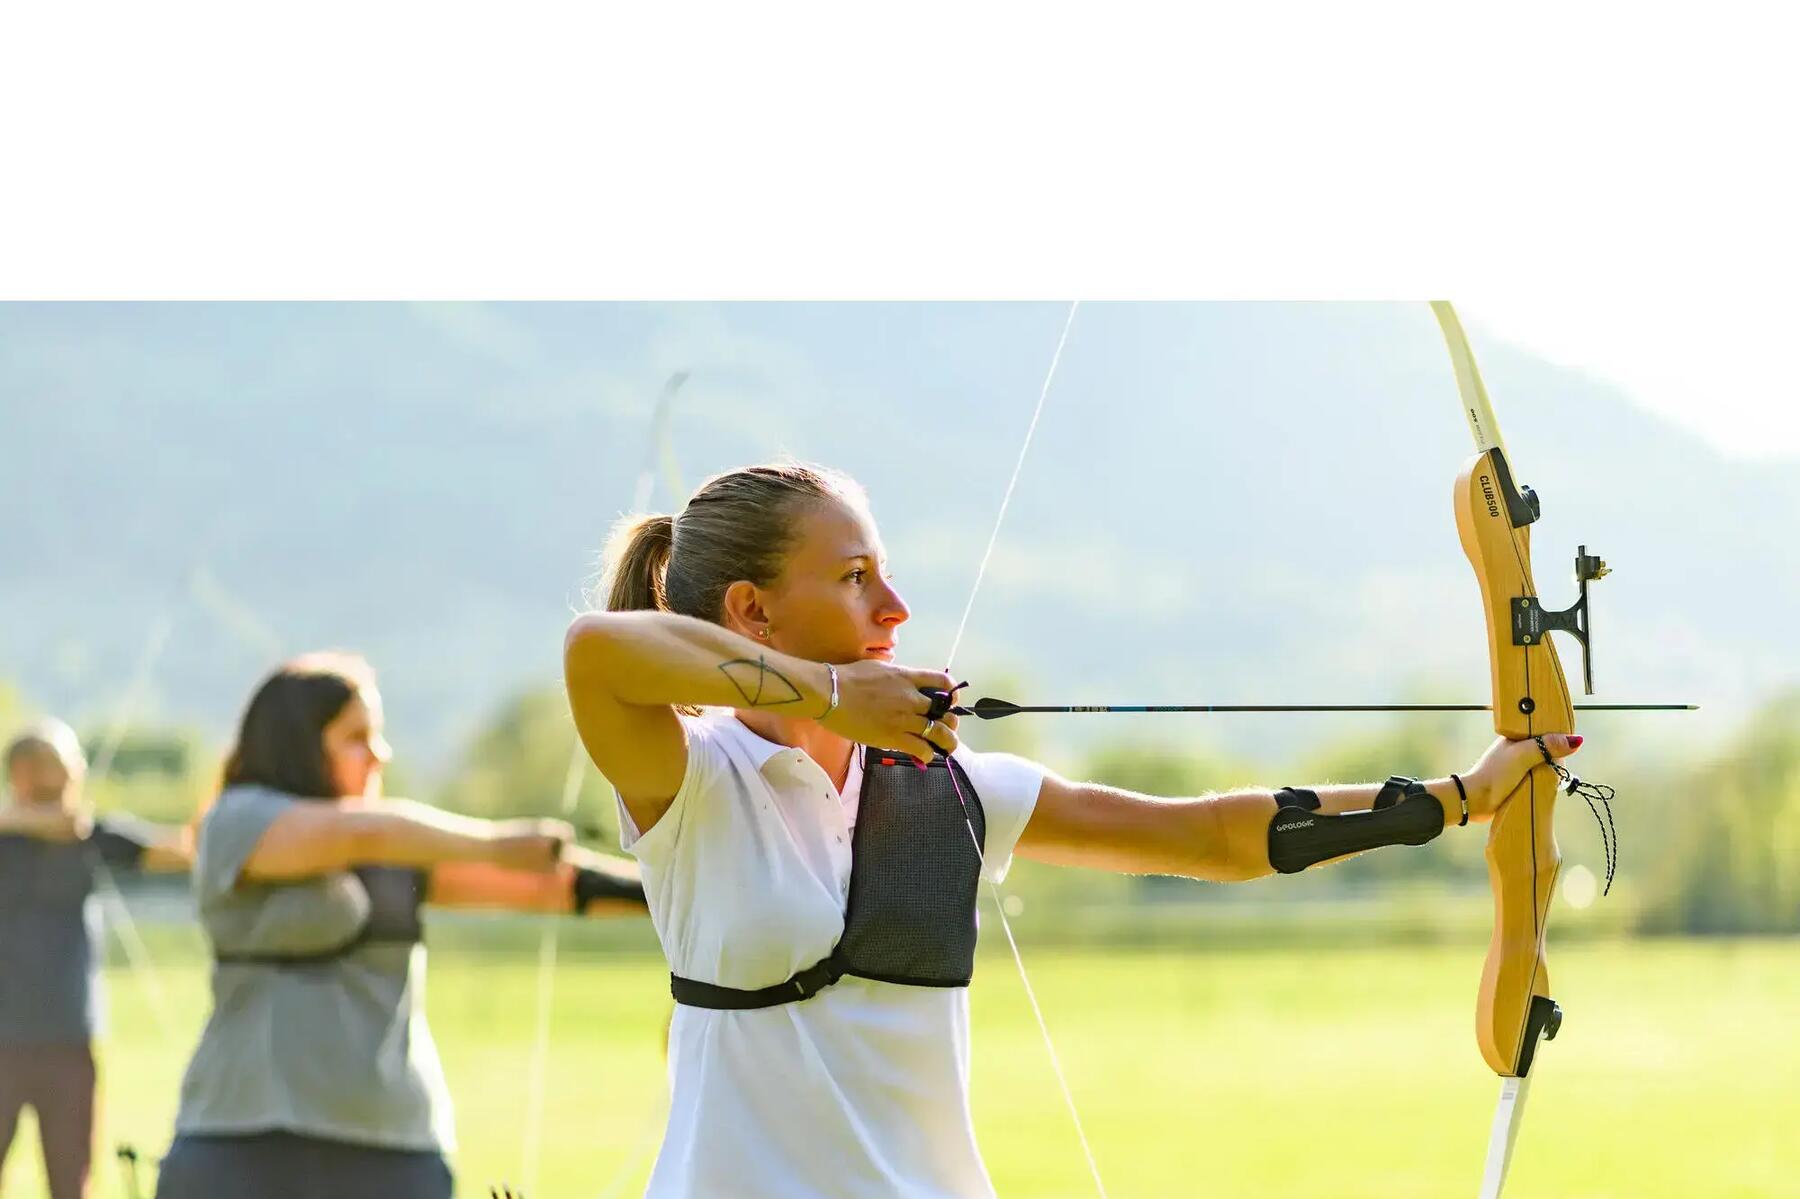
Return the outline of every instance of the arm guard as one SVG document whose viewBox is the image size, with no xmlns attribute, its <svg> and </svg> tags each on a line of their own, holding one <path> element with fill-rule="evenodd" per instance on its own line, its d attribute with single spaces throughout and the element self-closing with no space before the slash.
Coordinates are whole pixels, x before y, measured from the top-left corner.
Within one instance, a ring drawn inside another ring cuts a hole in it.
<svg viewBox="0 0 1800 1199">
<path fill-rule="evenodd" d="M 602 871 L 581 867 L 575 871 L 572 882 L 572 911 L 576 914 L 583 914 L 591 903 L 608 899 L 624 900 L 647 906 L 641 881 L 634 879 L 618 877 Z"/>
<path fill-rule="evenodd" d="M 1445 824 L 1443 808 L 1417 780 L 1395 776 L 1386 781 L 1370 810 L 1333 814 L 1321 813 L 1316 793 L 1287 787 L 1276 793 L 1277 807 L 1270 824 L 1268 851 L 1271 866 L 1280 873 L 1297 873 L 1313 865 L 1387 845 L 1401 844 L 1422 845 L 1438 836 Z"/>
</svg>

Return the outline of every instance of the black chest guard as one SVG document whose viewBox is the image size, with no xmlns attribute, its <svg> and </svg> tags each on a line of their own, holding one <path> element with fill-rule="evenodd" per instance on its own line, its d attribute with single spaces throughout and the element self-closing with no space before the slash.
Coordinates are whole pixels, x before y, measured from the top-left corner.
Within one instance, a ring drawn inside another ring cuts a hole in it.
<svg viewBox="0 0 1800 1199">
<path fill-rule="evenodd" d="M 981 859 L 970 831 L 985 847 L 985 818 L 981 803 L 962 768 L 943 756 L 921 771 L 908 756 L 868 748 L 852 846 L 852 864 L 843 935 L 829 957 L 774 986 L 743 991 L 671 976 L 671 991 L 678 1002 L 697 1007 L 742 1010 L 805 1000 L 847 975 L 912 986 L 962 987 L 972 978 Z"/>
</svg>

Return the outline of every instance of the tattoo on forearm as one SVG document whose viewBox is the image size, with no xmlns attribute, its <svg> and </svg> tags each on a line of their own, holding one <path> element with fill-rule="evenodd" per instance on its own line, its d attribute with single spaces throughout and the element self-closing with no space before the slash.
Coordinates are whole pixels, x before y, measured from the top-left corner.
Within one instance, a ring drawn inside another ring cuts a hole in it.
<svg viewBox="0 0 1800 1199">
<path fill-rule="evenodd" d="M 718 667 L 732 683 L 744 701 L 744 706 L 752 708 L 788 704 L 799 702 L 802 697 L 797 687 L 759 655 L 757 659 L 737 659 L 724 662 Z"/>
</svg>

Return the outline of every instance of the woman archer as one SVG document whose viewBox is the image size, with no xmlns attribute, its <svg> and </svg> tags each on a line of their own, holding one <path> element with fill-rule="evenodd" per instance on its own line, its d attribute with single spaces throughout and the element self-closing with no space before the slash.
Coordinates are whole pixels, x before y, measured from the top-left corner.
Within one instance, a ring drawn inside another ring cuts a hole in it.
<svg viewBox="0 0 1800 1199">
<path fill-rule="evenodd" d="M 358 656 L 309 654 L 282 665 L 253 694 L 225 770 L 224 788 L 200 822 L 193 876 L 201 921 L 214 953 L 214 1006 L 183 1080 L 174 1143 L 159 1172 L 157 1199 L 451 1199 L 452 1104 L 425 1016 L 422 905 L 621 915 L 644 911 L 636 867 L 569 846 L 572 831 L 560 820 L 473 820 L 382 795 L 382 772 L 389 755 L 373 671 Z"/>
<path fill-rule="evenodd" d="M 588 752 L 619 794 L 623 840 L 641 865 L 650 912 L 672 970 L 671 1109 L 649 1199 L 835 1199 L 992 1196 L 970 1120 L 968 1004 L 978 879 L 1002 877 L 1012 857 L 1121 872 L 1236 882 L 1299 869 L 1384 844 L 1423 844 L 1448 825 L 1484 821 L 1544 752 L 1535 743 L 1497 741 L 1460 777 L 1166 799 L 1065 780 L 1027 759 L 959 747 L 954 716 L 933 720 L 931 693 L 954 687 L 946 674 L 895 665 L 897 632 L 910 613 L 888 578 L 882 544 L 862 490 L 848 477 L 800 465 L 736 469 L 705 482 L 679 515 L 632 518 L 609 544 L 608 611 L 579 616 L 565 638 L 565 672 L 574 717 Z M 1551 736 L 1547 753 L 1566 756 L 1580 739 Z"/>
<path fill-rule="evenodd" d="M 10 802 L 0 803 L 0 1174 L 5 1165 L 21 1113 L 27 1105 L 35 1111 L 49 1199 L 82 1199 L 89 1194 L 98 1084 L 96 1045 L 104 1014 L 100 895 L 115 871 L 172 872 L 189 869 L 188 830 L 115 815 L 92 817 L 82 796 L 88 765 L 75 732 L 61 721 L 44 718 L 11 737 L 3 754 Z"/>
</svg>

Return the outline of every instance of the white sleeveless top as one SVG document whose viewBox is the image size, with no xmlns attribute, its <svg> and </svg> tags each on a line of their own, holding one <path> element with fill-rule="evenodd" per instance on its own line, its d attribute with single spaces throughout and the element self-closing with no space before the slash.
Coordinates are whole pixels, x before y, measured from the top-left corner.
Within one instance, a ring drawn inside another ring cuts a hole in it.
<svg viewBox="0 0 1800 1199">
<path fill-rule="evenodd" d="M 741 1012 L 676 1006 L 668 1047 L 672 1111 L 645 1199 L 977 1199 L 995 1194 L 977 1150 L 968 1102 L 969 1022 L 967 988 L 912 987 L 847 977 L 807 1001 Z M 688 764 L 681 788 L 657 825 L 641 837 L 621 803 L 622 843 L 640 861 L 650 915 L 674 974 L 739 990 L 771 986 L 827 956 L 841 935 L 851 864 L 851 833 L 862 782 L 861 755 L 854 756 L 843 794 L 804 752 L 767 741 L 740 723 L 729 709 L 687 719 Z M 1044 768 L 1016 756 L 958 750 L 955 756 L 979 796 L 986 816 L 985 878 L 1002 878 L 1043 783 Z"/>
</svg>

